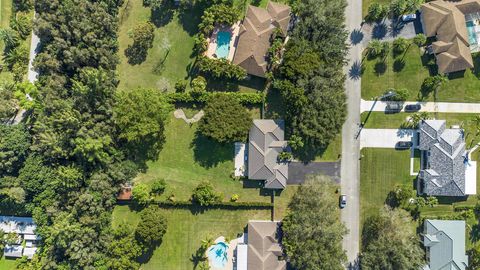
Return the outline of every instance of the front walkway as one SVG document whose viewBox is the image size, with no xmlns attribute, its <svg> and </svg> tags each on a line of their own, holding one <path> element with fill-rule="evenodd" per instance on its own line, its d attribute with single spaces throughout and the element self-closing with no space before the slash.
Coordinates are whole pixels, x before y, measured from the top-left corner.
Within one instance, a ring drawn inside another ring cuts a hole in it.
<svg viewBox="0 0 480 270">
<path fill-rule="evenodd" d="M 427 112 L 450 113 L 480 113 L 480 103 L 458 103 L 436 102 L 399 102 L 403 104 L 405 109 L 406 105 L 420 104 L 422 106 L 420 112 Z M 374 111 L 379 111 L 384 112 L 386 109 L 387 103 L 394 103 L 396 102 L 374 101 L 368 101 L 361 99 L 361 112 Z M 402 112 L 404 112 L 403 108 Z"/>
<path fill-rule="evenodd" d="M 360 133 L 360 148 L 365 148 L 369 147 L 374 148 L 395 148 L 397 143 L 400 141 L 412 141 L 413 136 L 417 132 L 413 129 L 363 129 Z"/>
</svg>

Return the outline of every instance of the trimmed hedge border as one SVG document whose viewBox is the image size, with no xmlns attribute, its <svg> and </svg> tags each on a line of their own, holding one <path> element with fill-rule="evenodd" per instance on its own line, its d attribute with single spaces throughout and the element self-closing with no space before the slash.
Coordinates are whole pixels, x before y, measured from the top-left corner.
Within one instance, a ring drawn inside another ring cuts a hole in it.
<svg viewBox="0 0 480 270">
<path fill-rule="evenodd" d="M 211 204 L 208 206 L 200 206 L 199 204 L 193 203 L 190 201 L 153 201 L 152 204 L 156 204 L 160 206 L 169 207 L 199 207 L 209 209 L 215 209 L 213 208 L 222 209 L 269 209 L 273 207 L 273 203 L 263 202 L 220 202 Z"/>
<path fill-rule="evenodd" d="M 168 100 L 172 103 L 194 103 L 192 102 L 205 103 L 211 97 L 217 95 L 222 95 L 231 96 L 238 100 L 241 104 L 245 105 L 249 105 L 262 104 L 264 99 L 263 93 L 249 93 L 227 92 L 206 92 L 199 94 L 192 94 L 190 91 L 185 93 L 170 93 L 166 94 Z"/>
</svg>

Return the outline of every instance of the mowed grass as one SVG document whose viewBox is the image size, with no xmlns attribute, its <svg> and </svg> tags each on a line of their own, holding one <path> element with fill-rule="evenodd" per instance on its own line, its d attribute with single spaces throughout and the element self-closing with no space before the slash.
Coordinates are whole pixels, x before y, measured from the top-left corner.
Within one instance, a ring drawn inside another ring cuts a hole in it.
<svg viewBox="0 0 480 270">
<path fill-rule="evenodd" d="M 201 241 L 209 237 L 215 239 L 220 236 L 230 237 L 231 240 L 243 232 L 249 220 L 260 219 L 269 219 L 270 212 L 266 210 L 258 210 L 254 211 L 242 210 L 209 210 L 198 214 L 194 214 L 189 210 L 174 209 L 176 210 L 164 210 L 168 221 L 168 226 L 167 231 L 163 238 L 162 244 L 154 251 L 150 260 L 142 265 L 142 269 L 147 270 L 168 269 L 177 270 L 194 269 L 194 263 L 190 260 L 201 245 Z M 122 222 L 127 222 L 133 229 L 139 221 L 138 214 L 131 212 L 127 206 L 117 206 L 113 213 L 113 227 L 117 226 Z"/>
<path fill-rule="evenodd" d="M 0 28 L 8 28 L 13 9 L 13 4 L 12 0 L 0 0 Z M 0 72 L 0 82 L 12 81 L 13 77 L 12 73 L 7 71 L 5 66 L 2 72 Z M 3 40 L 0 40 L 0 53 L 2 54 L 1 58 L 3 58 L 3 54 L 5 47 Z M 0 64 L 4 62 L 0 60 Z"/>
<path fill-rule="evenodd" d="M 16 260 L 8 259 L 4 258 L 6 257 L 1 257 L 0 260 L 0 270 L 11 270 L 16 269 Z"/>
<path fill-rule="evenodd" d="M 270 202 L 271 198 L 269 193 L 261 189 L 259 181 L 246 181 L 244 185 L 243 181 L 233 180 L 231 176 L 234 169 L 234 144 L 223 145 L 196 134 L 198 123 L 190 125 L 172 116 L 165 129 L 166 140 L 157 160 L 148 162 L 146 171 L 137 176 L 134 183 L 144 183 L 151 184 L 155 179 L 164 178 L 167 183 L 166 191 L 158 199 L 164 199 L 174 193 L 176 200 L 189 200 L 194 188 L 203 181 L 210 181 L 217 191 L 221 192 L 224 196 L 224 200 L 229 200 L 234 193 L 239 195 L 239 201 L 257 201 Z M 275 196 L 275 201 L 278 206 L 278 214 L 282 215 L 290 196 L 294 189 L 289 187 L 279 195 Z M 194 114 L 195 110 L 190 110 L 190 114 Z"/>
<path fill-rule="evenodd" d="M 433 93 L 421 93 L 421 86 L 425 78 L 431 75 L 435 74 L 435 65 L 430 56 L 424 55 L 422 51 L 416 45 L 411 45 L 405 54 L 394 56 L 393 53 L 389 54 L 384 61 L 380 58 L 371 59 L 364 57 L 363 64 L 362 87 L 362 98 L 366 100 L 370 100 L 382 95 L 388 88 L 400 89 L 405 88 L 409 90 L 410 94 L 408 100 L 412 101 L 417 100 L 430 101 L 434 100 Z M 452 74 L 446 84 L 439 89 L 437 96 L 437 101 L 450 102 L 480 102 L 480 69 L 480 55 L 473 55 L 476 68 L 460 73 Z"/>
<path fill-rule="evenodd" d="M 457 113 L 430 113 L 430 115 L 436 119 L 443 120 L 447 121 L 446 126 L 450 127 L 453 125 L 458 125 L 462 127 L 465 131 L 466 140 L 467 144 L 467 148 L 470 147 L 476 143 L 478 143 L 480 138 L 474 138 L 476 131 L 476 127 L 474 119 L 477 114 Z M 380 128 L 389 128 L 391 129 L 400 128 L 401 126 L 412 113 L 404 113 L 386 114 L 383 112 L 372 112 L 369 116 L 368 112 L 364 112 L 361 116 L 362 122 L 364 122 L 364 128 L 373 128 L 371 129 Z"/>
<path fill-rule="evenodd" d="M 141 0 L 126 1 L 120 11 L 120 25 L 118 34 L 120 63 L 117 68 L 120 79 L 119 89 L 133 90 L 139 87 L 162 89 L 167 88 L 172 91 L 175 84 L 178 80 L 188 79 L 189 68 L 193 65 L 194 60 L 191 56 L 194 44 L 193 36 L 199 22 L 199 12 L 195 10 L 186 11 L 181 19 L 175 11 L 170 23 L 155 29 L 155 37 L 152 48 L 148 50 L 148 54 L 146 60 L 142 63 L 138 65 L 130 65 L 124 51 L 133 41 L 128 35 L 136 25 L 150 20 L 151 11 L 149 7 L 144 7 Z"/>
<path fill-rule="evenodd" d="M 385 204 L 389 192 L 393 190 L 396 185 L 407 185 L 413 187 L 414 176 L 410 176 L 410 151 L 398 151 L 393 149 L 373 148 L 365 148 L 361 150 L 362 157 L 360 162 L 361 170 L 360 197 L 361 217 L 362 223 L 368 217 L 376 214 Z"/>
</svg>

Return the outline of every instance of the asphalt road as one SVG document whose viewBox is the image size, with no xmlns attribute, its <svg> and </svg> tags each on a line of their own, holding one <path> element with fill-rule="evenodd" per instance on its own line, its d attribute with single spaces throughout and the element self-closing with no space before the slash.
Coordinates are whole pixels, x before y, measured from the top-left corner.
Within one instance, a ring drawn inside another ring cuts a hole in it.
<svg viewBox="0 0 480 270">
<path fill-rule="evenodd" d="M 345 84 L 347 99 L 347 108 L 348 112 L 346 120 L 342 129 L 342 153 L 341 176 L 341 192 L 347 196 L 347 206 L 341 211 L 341 219 L 345 224 L 349 232 L 343 239 L 343 247 L 346 251 L 348 260 L 347 269 L 356 269 L 358 264 L 359 245 L 360 235 L 359 229 L 360 227 L 360 181 L 359 158 L 360 142 L 357 136 L 360 119 L 361 81 L 359 69 L 361 58 L 362 46 L 362 42 L 357 43 L 351 38 L 351 43 L 356 43 L 351 45 L 348 58 L 348 65 L 344 68 L 347 75 Z M 350 36 L 363 31 L 360 27 L 362 20 L 362 0 L 348 0 L 348 5 L 346 9 L 346 26 Z"/>
</svg>

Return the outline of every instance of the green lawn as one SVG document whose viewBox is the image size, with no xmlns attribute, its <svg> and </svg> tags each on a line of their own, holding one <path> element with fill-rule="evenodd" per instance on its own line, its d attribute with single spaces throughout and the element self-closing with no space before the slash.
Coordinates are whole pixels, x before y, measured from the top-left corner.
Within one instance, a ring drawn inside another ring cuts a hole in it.
<svg viewBox="0 0 480 270">
<path fill-rule="evenodd" d="M 131 0 L 125 2 L 119 13 L 120 26 L 118 35 L 119 45 L 119 54 L 120 62 L 117 68 L 120 80 L 119 89 L 124 90 L 133 90 L 139 87 L 152 88 L 163 90 L 173 91 L 175 83 L 179 80 L 191 80 L 197 72 L 192 68 L 195 61 L 193 52 L 194 36 L 197 32 L 203 10 L 197 6 L 181 11 L 177 9 L 166 9 L 162 18 L 171 18 L 160 24 L 157 24 L 153 46 L 148 52 L 146 60 L 140 64 L 134 65 L 128 63 L 124 51 L 133 41 L 128 35 L 137 24 L 150 20 L 151 12 L 150 8 L 144 7 L 141 0 Z M 254 77 L 239 83 L 231 83 L 216 81 L 210 81 L 208 86 L 209 90 L 223 90 L 249 92 L 263 90 L 265 79 Z M 247 2 L 241 1 L 236 1 L 236 5 L 240 8 Z M 254 4 L 265 6 L 267 1 L 263 0 Z"/>
<path fill-rule="evenodd" d="M 421 154 L 420 150 L 416 149 L 414 151 L 414 172 L 419 172 L 421 168 Z"/>
<path fill-rule="evenodd" d="M 364 221 L 367 217 L 377 213 L 384 206 L 388 193 L 393 190 L 396 185 L 409 185 L 413 187 L 414 176 L 410 176 L 410 151 L 399 151 L 391 149 L 373 148 L 365 148 L 360 151 L 362 156 L 360 164 L 361 168 L 360 198 L 361 214 L 361 220 Z"/>
<path fill-rule="evenodd" d="M 416 100 L 433 101 L 433 93 L 421 95 L 421 86 L 425 78 L 433 74 L 436 66 L 431 61 L 428 56 L 422 54 L 419 48 L 412 44 L 405 54 L 394 57 L 393 54 L 388 55 L 384 63 L 381 58 L 371 59 L 364 57 L 363 65 L 362 86 L 362 98 L 366 100 L 371 100 L 381 95 L 389 88 L 399 89 L 404 88 L 408 89 L 410 93 L 408 100 Z M 480 74 L 480 55 L 474 55 L 475 68 L 473 71 L 467 70 L 463 73 L 452 74 L 449 81 L 438 91 L 437 101 L 452 102 L 480 102 Z"/>
<path fill-rule="evenodd" d="M 234 148 L 233 144 L 222 145 L 200 136 L 196 136 L 197 124 L 189 125 L 182 120 L 176 119 L 172 116 L 165 130 L 166 141 L 159 155 L 157 160 L 148 162 L 146 171 L 138 175 L 134 182 L 141 183 L 152 183 L 153 179 L 164 178 L 167 183 L 167 188 L 164 194 L 160 198 L 165 199 L 167 195 L 174 194 L 177 200 L 188 200 L 193 189 L 202 181 L 210 181 L 214 186 L 216 190 L 222 192 L 225 200 L 229 200 L 233 194 L 238 194 L 240 197 L 239 201 L 262 201 L 269 202 L 271 197 L 261 191 L 258 181 L 249 181 L 245 185 L 240 181 L 236 181 L 231 178 L 231 174 L 234 169 Z M 286 205 L 289 198 L 282 193 L 280 196 L 276 196 L 275 200 L 281 205 Z M 188 114 L 195 114 L 196 110 L 190 109 Z M 284 206 L 279 206 L 279 209 L 284 209 Z"/>
<path fill-rule="evenodd" d="M 145 270 L 164 269 L 181 270 L 194 268 L 194 263 L 190 260 L 200 246 L 202 240 L 208 237 L 216 238 L 220 236 L 226 236 L 232 239 L 243 232 L 248 220 L 255 219 L 268 219 L 270 214 L 269 211 L 254 211 L 240 210 L 236 211 L 228 210 L 209 210 L 203 213 L 195 214 L 188 210 L 174 209 L 176 210 L 164 210 L 168 221 L 168 228 L 162 242 L 161 246 L 154 251 L 151 259 L 141 267 Z M 138 223 L 138 215 L 130 211 L 127 206 L 117 206 L 113 214 L 113 225 L 116 226 L 122 222 L 126 222 L 133 227 Z"/>
<path fill-rule="evenodd" d="M 383 112 L 372 112 L 369 116 L 368 112 L 364 112 L 361 116 L 362 121 L 365 124 L 364 128 L 400 128 L 401 126 L 412 113 L 404 113 L 386 114 Z M 459 125 L 465 130 L 467 145 L 468 149 L 471 145 L 471 141 L 475 133 L 476 128 L 473 120 L 476 114 L 457 113 L 440 113 L 434 114 L 430 114 L 437 119 L 446 120 L 447 122 L 447 127 L 454 125 Z M 474 143 L 479 142 L 478 139 Z"/>
<path fill-rule="evenodd" d="M 5 259 L 5 257 L 1 257 L 0 260 L 0 270 L 11 270 L 15 269 L 16 261 L 14 260 L 9 259 Z"/>
<path fill-rule="evenodd" d="M 12 7 L 13 3 L 12 0 L 0 0 L 0 28 L 5 28 L 9 27 L 10 18 L 12 13 Z M 0 81 L 12 81 L 13 79 L 13 75 L 4 68 L 5 70 L 1 72 L 0 73 Z M 0 40 L 0 51 L 3 56 L 4 46 L 4 42 Z M 1 64 L 4 61 L 0 61 Z"/>
<path fill-rule="evenodd" d="M 370 148 L 365 148 L 361 150 L 362 157 L 361 162 L 361 169 L 360 200 L 362 224 L 367 217 L 376 213 L 380 208 L 384 206 L 388 193 L 397 185 L 409 185 L 414 189 L 414 181 L 416 177 L 409 175 L 409 161 L 410 151 L 400 151 L 392 149 Z M 420 210 L 421 216 L 434 217 L 449 215 L 453 214 L 454 210 L 453 205 L 462 206 L 467 205 L 472 206 L 476 204 L 478 200 L 476 196 L 469 196 L 467 199 L 463 198 L 458 198 L 438 197 L 439 205 L 432 207 L 425 207 Z M 470 227 L 477 224 L 476 219 L 466 220 Z M 472 154 L 473 160 L 479 160 L 479 150 Z M 480 182 L 477 176 L 477 194 L 480 190 Z M 467 242 L 469 247 L 473 243 L 470 239 Z M 477 166 L 477 175 L 479 175 L 480 171 L 479 166 Z"/>
</svg>

